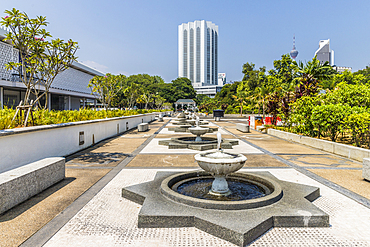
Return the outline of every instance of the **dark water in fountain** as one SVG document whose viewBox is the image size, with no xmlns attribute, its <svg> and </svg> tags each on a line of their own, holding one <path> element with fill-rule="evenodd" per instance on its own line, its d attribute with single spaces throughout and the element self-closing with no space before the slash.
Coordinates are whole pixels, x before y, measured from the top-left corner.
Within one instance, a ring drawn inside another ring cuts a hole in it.
<svg viewBox="0 0 370 247">
<path fill-rule="evenodd" d="M 246 182 L 247 181 L 229 180 L 227 181 L 231 194 L 227 196 L 216 196 L 209 193 L 210 188 L 211 190 L 212 182 L 215 180 L 212 178 L 199 178 L 201 179 L 196 179 L 185 182 L 177 187 L 177 192 L 184 195 L 196 198 L 202 199 L 222 201 L 236 201 L 252 199 L 258 198 L 262 197 L 266 195 L 264 190 L 260 187 L 254 184 Z"/>
<path fill-rule="evenodd" d="M 196 137 L 179 137 L 181 138 L 177 138 L 177 141 L 182 143 L 193 144 L 204 144 L 213 143 L 217 143 L 217 139 L 208 137 L 201 137 L 202 140 L 198 142 L 199 141 L 195 141 Z"/>
<path fill-rule="evenodd" d="M 195 142 L 195 138 L 197 137 L 184 137 L 180 139 L 181 141 L 188 142 Z M 215 140 L 212 140 L 204 139 L 204 136 L 202 139 L 202 142 L 215 142 Z"/>
</svg>

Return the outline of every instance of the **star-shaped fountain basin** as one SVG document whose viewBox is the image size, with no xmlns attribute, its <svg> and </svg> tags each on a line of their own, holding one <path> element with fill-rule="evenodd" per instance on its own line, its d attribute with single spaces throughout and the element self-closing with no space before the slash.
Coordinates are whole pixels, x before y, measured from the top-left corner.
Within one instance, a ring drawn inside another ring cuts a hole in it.
<svg viewBox="0 0 370 247">
<path fill-rule="evenodd" d="M 320 196 L 319 188 L 285 181 L 279 180 L 268 172 L 233 173 L 229 176 L 256 177 L 279 186 L 267 197 L 235 202 L 218 202 L 194 198 L 179 194 L 171 189 L 169 181 L 185 179 L 189 177 L 204 176 L 210 175 L 203 172 L 178 173 L 168 172 L 157 172 L 156 177 L 152 181 L 123 188 L 122 197 L 143 205 L 138 216 L 138 228 L 145 228 L 195 227 L 201 230 L 240 246 L 245 246 L 273 227 L 329 227 L 329 216 L 314 205 L 311 202 Z"/>
</svg>

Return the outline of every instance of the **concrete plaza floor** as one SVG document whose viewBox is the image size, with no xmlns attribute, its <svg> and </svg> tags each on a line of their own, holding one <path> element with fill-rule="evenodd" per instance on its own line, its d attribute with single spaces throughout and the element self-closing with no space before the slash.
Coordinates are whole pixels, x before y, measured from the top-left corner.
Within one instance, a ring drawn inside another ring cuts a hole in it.
<svg viewBox="0 0 370 247">
<path fill-rule="evenodd" d="M 152 180 L 157 171 L 186 171 L 199 169 L 194 159 L 194 155 L 197 151 L 180 149 L 170 150 L 165 146 L 158 145 L 158 140 L 179 136 L 191 135 L 187 133 L 175 133 L 167 130 L 170 119 L 166 118 L 164 123 L 154 122 L 150 124 L 150 131 L 144 132 L 130 131 L 66 158 L 66 179 L 36 196 L 0 216 L 0 246 L 96 246 L 235 246 L 235 245 L 194 228 L 153 228 L 145 229 L 137 227 L 137 216 L 142 206 L 121 197 L 121 191 L 123 187 Z M 331 227 L 327 228 L 273 228 L 249 246 L 370 246 L 370 183 L 362 179 L 361 173 L 362 163 L 254 131 L 250 133 L 243 133 L 236 130 L 235 123 L 241 120 L 225 120 L 218 122 L 212 122 L 211 126 L 218 125 L 224 138 L 238 139 L 240 144 L 229 151 L 245 154 L 248 159 L 242 171 L 269 171 L 279 179 L 319 187 L 322 195 L 312 203 L 329 214 Z M 214 132 L 206 136 L 215 136 Z"/>
</svg>

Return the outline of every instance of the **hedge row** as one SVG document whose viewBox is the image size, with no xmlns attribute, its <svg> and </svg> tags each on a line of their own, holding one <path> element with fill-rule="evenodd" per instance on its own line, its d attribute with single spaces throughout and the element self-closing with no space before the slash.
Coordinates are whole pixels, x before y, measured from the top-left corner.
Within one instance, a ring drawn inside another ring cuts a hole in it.
<svg viewBox="0 0 370 247">
<path fill-rule="evenodd" d="M 154 112 L 158 112 L 160 110 L 147 110 L 143 109 L 135 110 L 111 110 L 107 111 L 103 110 L 97 111 L 89 109 L 82 109 L 78 110 L 56 111 L 41 110 L 33 111 L 33 116 L 34 122 L 29 115 L 28 126 L 34 126 L 43 125 L 64 123 L 81 121 L 99 119 L 127 116 Z M 16 120 L 11 123 L 12 118 L 14 117 L 15 111 L 14 109 L 4 108 L 6 109 L 0 110 L 0 129 L 14 128 L 19 126 L 19 115 Z"/>
</svg>

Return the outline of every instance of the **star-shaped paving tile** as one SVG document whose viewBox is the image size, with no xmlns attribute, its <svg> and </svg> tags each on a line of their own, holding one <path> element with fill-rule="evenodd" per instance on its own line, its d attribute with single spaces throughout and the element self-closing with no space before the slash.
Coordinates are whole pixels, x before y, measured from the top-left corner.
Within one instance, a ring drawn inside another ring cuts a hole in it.
<svg viewBox="0 0 370 247">
<path fill-rule="evenodd" d="M 158 172 L 154 180 L 149 182 L 144 183 L 123 188 L 122 193 L 123 197 L 143 205 L 138 216 L 138 228 L 145 228 L 195 227 L 215 236 L 231 242 L 239 246 L 245 246 L 260 236 L 273 227 L 329 227 L 329 216 L 311 203 L 315 199 L 320 196 L 319 188 L 300 184 L 283 181 L 279 180 L 268 172 L 249 172 L 258 175 L 265 176 L 278 182 L 283 190 L 283 197 L 278 201 L 270 205 L 253 209 L 233 210 L 220 210 L 199 208 L 190 206 L 173 201 L 161 194 L 160 190 L 161 182 L 166 178 L 174 174 L 173 172 Z"/>
</svg>

